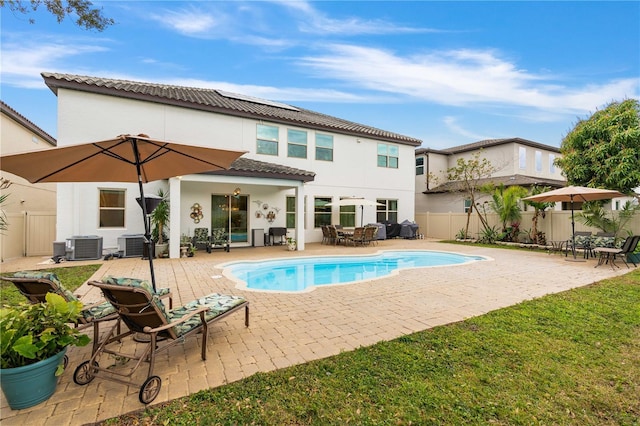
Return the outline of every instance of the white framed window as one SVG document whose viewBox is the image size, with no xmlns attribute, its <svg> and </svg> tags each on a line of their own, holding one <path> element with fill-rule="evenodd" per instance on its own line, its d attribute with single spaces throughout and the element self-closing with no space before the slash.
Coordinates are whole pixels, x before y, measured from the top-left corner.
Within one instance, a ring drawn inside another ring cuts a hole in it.
<svg viewBox="0 0 640 426">
<path fill-rule="evenodd" d="M 535 168 L 536 172 L 542 172 L 542 155 L 541 151 L 536 150 L 535 153 Z"/>
<path fill-rule="evenodd" d="M 277 156 L 278 154 L 279 136 L 279 130 L 277 126 L 266 125 L 262 124 L 257 124 L 257 148 L 256 152 L 260 154 L 272 155 Z"/>
<path fill-rule="evenodd" d="M 424 157 L 418 157 L 415 159 L 416 163 L 416 175 L 423 175 L 424 173 Z"/>
<path fill-rule="evenodd" d="M 549 169 L 550 173 L 555 173 L 556 171 L 555 164 L 554 164 L 556 156 L 554 155 L 556 154 L 549 154 Z"/>
<path fill-rule="evenodd" d="M 314 197 L 314 227 L 319 228 L 324 225 L 331 225 L 331 206 L 326 206 L 326 204 L 331 202 L 331 197 Z"/>
<path fill-rule="evenodd" d="M 290 229 L 295 229 L 296 207 L 296 198 L 293 196 L 286 196 L 286 227 Z"/>
<path fill-rule="evenodd" d="M 526 157 L 526 148 L 524 147 L 519 147 L 519 168 L 523 170 L 526 169 L 527 164 Z"/>
<path fill-rule="evenodd" d="M 472 204 L 471 203 L 471 199 L 464 199 L 464 209 L 463 207 L 464 213 L 468 213 L 471 208 Z"/>
<path fill-rule="evenodd" d="M 397 169 L 399 165 L 399 150 L 397 146 L 389 144 L 379 143 L 377 151 L 377 163 L 378 167 L 395 168 Z"/>
<path fill-rule="evenodd" d="M 287 132 L 288 146 L 288 157 L 303 158 L 307 159 L 307 132 L 305 131 L 290 129 L 289 128 Z"/>
<path fill-rule="evenodd" d="M 381 223 L 387 221 L 393 223 L 397 223 L 398 219 L 398 200 L 394 199 L 377 199 L 376 201 L 381 204 L 377 206 L 376 217 L 376 222 Z"/>
<path fill-rule="evenodd" d="M 125 228 L 125 211 L 126 189 L 99 189 L 99 228 Z"/>
<path fill-rule="evenodd" d="M 333 136 L 331 135 L 316 133 L 316 145 L 315 149 L 316 153 L 316 160 L 327 161 L 333 161 Z"/>
</svg>

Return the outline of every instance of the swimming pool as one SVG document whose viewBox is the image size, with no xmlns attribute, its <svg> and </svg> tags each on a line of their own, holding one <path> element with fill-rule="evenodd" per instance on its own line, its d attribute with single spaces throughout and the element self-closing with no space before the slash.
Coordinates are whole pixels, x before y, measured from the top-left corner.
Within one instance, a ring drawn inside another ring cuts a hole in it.
<svg viewBox="0 0 640 426">
<path fill-rule="evenodd" d="M 384 277 L 396 273 L 401 269 L 457 265 L 489 259 L 482 256 L 472 256 L 455 253 L 425 250 L 397 251 L 385 251 L 369 255 L 303 257 L 272 260 L 247 261 L 226 263 L 219 266 L 224 268 L 223 275 L 235 281 L 238 288 L 263 291 L 296 292 L 310 291 L 319 286 L 335 284 L 345 284 Z"/>
</svg>

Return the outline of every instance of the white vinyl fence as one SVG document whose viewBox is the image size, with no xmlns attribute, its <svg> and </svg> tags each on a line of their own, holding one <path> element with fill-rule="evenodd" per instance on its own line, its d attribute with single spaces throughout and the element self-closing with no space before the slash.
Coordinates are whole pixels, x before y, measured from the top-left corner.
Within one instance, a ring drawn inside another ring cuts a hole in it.
<svg viewBox="0 0 640 426">
<path fill-rule="evenodd" d="M 56 234 L 56 212 L 46 211 L 45 212 L 29 211 L 30 212 L 12 213 L 7 214 L 8 230 L 0 233 L 0 247 L 1 261 L 24 256 L 49 256 L 53 254 L 53 244 Z"/>
</svg>

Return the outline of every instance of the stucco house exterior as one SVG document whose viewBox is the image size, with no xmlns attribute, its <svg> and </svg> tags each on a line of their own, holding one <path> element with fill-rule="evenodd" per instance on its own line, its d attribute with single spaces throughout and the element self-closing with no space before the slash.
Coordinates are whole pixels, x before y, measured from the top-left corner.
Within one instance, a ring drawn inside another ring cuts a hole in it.
<svg viewBox="0 0 640 426">
<path fill-rule="evenodd" d="M 0 234 L 0 251 L 2 260 L 28 255 L 41 255 L 50 253 L 55 232 L 56 184 L 32 184 L 18 176 L 2 171 L 0 177 L 6 181 L 10 182 L 10 186 L 0 189 L 0 193 L 7 196 L 2 208 L 9 224 L 8 230 Z M 0 100 L 0 150 L 3 154 L 7 154 L 51 148 L 56 146 L 56 139 L 4 102 Z"/>
<path fill-rule="evenodd" d="M 160 187 L 170 192 L 170 257 L 180 256 L 180 237 L 194 235 L 194 228 L 225 228 L 231 230 L 231 247 L 261 245 L 269 228 L 286 228 L 288 236 L 296 238 L 299 250 L 304 250 L 305 242 L 322 241 L 321 224 L 355 225 L 357 210 L 353 207 L 326 207 L 326 203 L 353 196 L 376 200 L 384 206 L 364 208 L 364 223 L 388 219 L 412 219 L 414 214 L 413 165 L 415 161 L 415 150 L 422 142 L 417 139 L 285 104 L 222 91 L 64 74 L 43 73 L 44 82 L 58 97 L 58 146 L 110 139 L 121 134 L 145 134 L 154 139 L 247 152 L 227 170 L 176 177 L 146 185 L 145 193 L 156 193 Z M 57 239 L 63 241 L 71 236 L 96 235 L 103 237 L 104 249 L 116 247 L 118 238 L 126 234 L 142 234 L 142 212 L 136 202 L 137 186 L 130 184 L 100 182 L 58 184 Z"/>
<path fill-rule="evenodd" d="M 488 160 L 495 170 L 491 177 L 482 181 L 507 186 L 517 185 L 528 187 L 535 185 L 556 188 L 566 186 L 566 180 L 562 175 L 560 169 L 552 164 L 560 154 L 559 148 L 520 138 L 507 138 L 485 140 L 441 150 L 435 150 L 427 148 L 418 148 L 415 152 L 415 199 L 416 213 L 464 213 L 469 207 L 468 202 L 461 193 L 449 192 L 455 182 L 447 181 L 447 170 L 455 166 L 459 158 L 470 159 L 477 153 L 481 152 L 480 157 Z"/>
</svg>

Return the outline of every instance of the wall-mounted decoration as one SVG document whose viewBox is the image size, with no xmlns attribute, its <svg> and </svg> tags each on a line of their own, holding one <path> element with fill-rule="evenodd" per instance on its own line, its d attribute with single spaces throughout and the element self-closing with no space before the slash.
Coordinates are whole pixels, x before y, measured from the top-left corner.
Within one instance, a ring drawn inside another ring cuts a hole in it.
<svg viewBox="0 0 640 426">
<path fill-rule="evenodd" d="M 195 203 L 191 206 L 191 210 L 190 217 L 194 222 L 195 223 L 199 223 L 200 221 L 203 217 L 202 208 L 200 204 L 199 203 Z"/>
<path fill-rule="evenodd" d="M 276 207 L 270 206 L 266 203 L 259 200 L 252 201 L 259 207 L 255 214 L 256 218 L 263 218 L 269 222 L 269 223 L 273 223 L 275 221 L 276 217 L 280 210 L 281 209 Z"/>
</svg>

